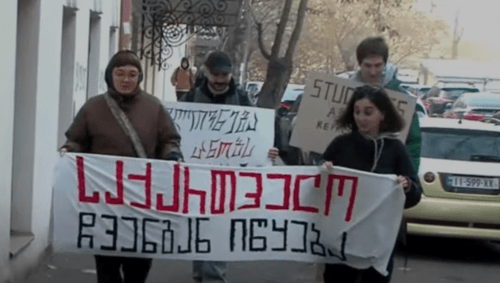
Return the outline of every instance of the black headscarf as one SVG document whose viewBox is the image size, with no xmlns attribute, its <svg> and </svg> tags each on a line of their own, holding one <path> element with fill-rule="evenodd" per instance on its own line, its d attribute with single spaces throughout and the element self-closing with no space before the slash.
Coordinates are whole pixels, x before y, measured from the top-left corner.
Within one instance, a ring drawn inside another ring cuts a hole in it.
<svg viewBox="0 0 500 283">
<path fill-rule="evenodd" d="M 180 63 L 181 68 L 185 70 L 189 69 L 190 64 L 189 63 L 189 59 L 187 57 L 183 57 L 181 60 L 181 65 Z M 184 69 L 183 64 L 184 62 L 188 63 L 187 64 L 187 65 Z"/>
</svg>

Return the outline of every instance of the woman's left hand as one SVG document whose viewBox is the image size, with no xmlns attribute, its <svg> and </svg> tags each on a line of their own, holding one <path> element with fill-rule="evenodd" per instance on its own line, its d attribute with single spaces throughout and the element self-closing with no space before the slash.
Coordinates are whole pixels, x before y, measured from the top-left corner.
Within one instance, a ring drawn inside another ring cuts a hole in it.
<svg viewBox="0 0 500 283">
<path fill-rule="evenodd" d="M 269 157 L 273 162 L 276 161 L 277 157 L 278 157 L 279 151 L 277 148 L 274 147 L 269 149 L 268 154 Z"/>
<path fill-rule="evenodd" d="M 403 188 L 405 193 L 409 192 L 410 189 L 409 182 L 408 178 L 407 178 L 403 176 L 398 176 L 397 179 L 398 184 L 400 184 Z"/>
</svg>

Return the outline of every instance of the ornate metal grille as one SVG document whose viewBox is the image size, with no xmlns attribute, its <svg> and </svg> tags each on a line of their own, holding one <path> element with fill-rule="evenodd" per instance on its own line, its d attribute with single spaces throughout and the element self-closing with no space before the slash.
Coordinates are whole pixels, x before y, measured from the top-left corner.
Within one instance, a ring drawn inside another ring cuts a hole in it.
<svg viewBox="0 0 500 283">
<path fill-rule="evenodd" d="M 142 0 L 139 7 L 136 6 L 136 11 L 141 11 L 142 21 L 142 29 L 140 43 L 140 52 L 141 58 L 146 58 L 150 60 L 152 65 L 158 65 L 159 69 L 168 69 L 169 64 L 166 61 L 173 55 L 173 48 L 182 45 L 192 36 L 201 32 L 205 36 L 221 36 L 224 32 L 224 27 L 237 24 L 241 4 L 242 0 Z"/>
</svg>

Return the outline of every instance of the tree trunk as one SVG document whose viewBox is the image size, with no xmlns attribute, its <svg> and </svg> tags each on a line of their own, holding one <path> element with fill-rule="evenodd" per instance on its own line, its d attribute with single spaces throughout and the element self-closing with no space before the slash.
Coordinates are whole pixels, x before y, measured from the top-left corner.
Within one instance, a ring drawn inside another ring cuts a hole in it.
<svg viewBox="0 0 500 283">
<path fill-rule="evenodd" d="M 246 24 L 244 42 L 245 44 L 244 49 L 244 53 L 242 63 L 243 65 L 241 74 L 240 79 L 240 85 L 245 85 L 247 80 L 247 70 L 249 58 L 250 57 L 252 52 L 251 52 L 250 48 L 251 44 L 251 32 L 253 25 L 253 24 L 250 13 L 250 9 L 249 0 L 245 0 L 243 4 L 245 10 L 244 15 L 244 19 Z"/>
<path fill-rule="evenodd" d="M 270 55 L 265 49 L 262 40 L 262 26 L 258 23 L 259 37 L 259 45 L 261 52 L 265 58 L 269 60 L 267 69 L 266 78 L 261 90 L 257 104 L 258 107 L 274 109 L 278 108 L 283 95 L 293 70 L 293 56 L 300 36 L 307 7 L 308 0 L 301 0 L 299 6 L 297 21 L 293 31 L 284 57 L 279 56 L 280 47 L 282 43 L 283 37 L 291 6 L 291 0 L 286 0 L 278 27 L 273 46 Z"/>
<path fill-rule="evenodd" d="M 458 45 L 460 41 L 463 34 L 463 27 L 460 33 L 458 30 L 459 30 L 459 10 L 457 9 L 455 16 L 454 28 L 452 46 L 452 59 L 457 59 L 458 57 Z"/>
<path fill-rule="evenodd" d="M 257 103 L 258 107 L 274 109 L 278 107 L 288 82 L 288 79 L 291 73 L 291 68 L 284 57 L 278 58 L 270 58 L 267 68 L 267 72 L 265 81 L 261 89 Z"/>
</svg>

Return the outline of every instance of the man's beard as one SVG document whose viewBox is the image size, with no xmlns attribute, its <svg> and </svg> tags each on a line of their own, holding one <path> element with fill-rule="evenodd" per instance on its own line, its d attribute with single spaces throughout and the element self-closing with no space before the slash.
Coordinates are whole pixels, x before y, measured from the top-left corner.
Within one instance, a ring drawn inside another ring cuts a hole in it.
<svg viewBox="0 0 500 283">
<path fill-rule="evenodd" d="M 214 84 L 215 88 L 219 89 L 223 89 L 227 87 L 228 84 L 226 83 L 214 83 L 213 86 Z"/>
</svg>

